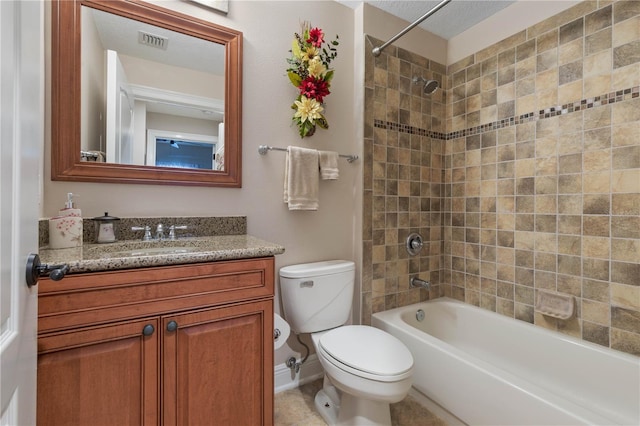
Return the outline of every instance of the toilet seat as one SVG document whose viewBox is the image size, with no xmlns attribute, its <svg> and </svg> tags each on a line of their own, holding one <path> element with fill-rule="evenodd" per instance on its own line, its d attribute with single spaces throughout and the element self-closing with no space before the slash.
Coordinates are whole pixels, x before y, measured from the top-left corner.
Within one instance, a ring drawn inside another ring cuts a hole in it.
<svg viewBox="0 0 640 426">
<path fill-rule="evenodd" d="M 413 356 L 402 342 L 393 336 L 379 329 L 368 326 L 353 325 L 339 327 L 323 334 L 318 341 L 318 350 L 327 360 L 340 369 L 361 377 L 384 382 L 399 381 L 411 376 L 413 369 Z"/>
</svg>

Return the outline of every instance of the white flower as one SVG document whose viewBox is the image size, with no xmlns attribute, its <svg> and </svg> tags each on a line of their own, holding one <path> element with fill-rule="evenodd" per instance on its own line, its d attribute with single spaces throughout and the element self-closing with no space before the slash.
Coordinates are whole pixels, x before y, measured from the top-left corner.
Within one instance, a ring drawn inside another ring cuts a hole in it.
<svg viewBox="0 0 640 426">
<path fill-rule="evenodd" d="M 316 56 L 311 60 L 309 61 L 308 68 L 309 74 L 314 77 L 321 77 L 326 71 L 327 70 L 320 58 L 321 57 Z"/>
<path fill-rule="evenodd" d="M 300 118 L 302 124 L 303 123 L 308 120 L 308 121 L 312 122 L 317 119 L 322 117 L 323 108 L 321 104 L 314 99 L 310 99 L 302 95 L 300 101 L 296 101 L 294 102 L 297 108 L 294 118 Z"/>
</svg>

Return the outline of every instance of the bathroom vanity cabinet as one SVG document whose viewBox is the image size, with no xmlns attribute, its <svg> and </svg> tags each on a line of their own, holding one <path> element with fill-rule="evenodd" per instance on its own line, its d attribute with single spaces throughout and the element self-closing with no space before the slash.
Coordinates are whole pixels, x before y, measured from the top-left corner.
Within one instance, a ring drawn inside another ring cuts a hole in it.
<svg viewBox="0 0 640 426">
<path fill-rule="evenodd" d="M 38 425 L 119 425 L 132 424 L 155 425 L 269 425 L 273 423 L 273 325 L 274 257 L 67 275 L 63 281 L 39 280 L 37 420 Z"/>
</svg>

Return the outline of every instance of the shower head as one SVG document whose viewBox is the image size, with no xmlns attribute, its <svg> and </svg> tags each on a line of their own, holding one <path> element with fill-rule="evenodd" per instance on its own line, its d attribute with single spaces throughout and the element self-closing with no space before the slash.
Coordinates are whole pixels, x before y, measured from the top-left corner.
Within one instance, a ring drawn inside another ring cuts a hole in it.
<svg viewBox="0 0 640 426">
<path fill-rule="evenodd" d="M 426 94 L 431 94 L 435 92 L 438 88 L 439 87 L 439 83 L 435 80 L 429 80 L 422 77 L 415 76 L 414 78 L 413 76 L 413 83 L 416 84 L 422 84 L 424 83 L 423 89 L 423 93 Z"/>
</svg>

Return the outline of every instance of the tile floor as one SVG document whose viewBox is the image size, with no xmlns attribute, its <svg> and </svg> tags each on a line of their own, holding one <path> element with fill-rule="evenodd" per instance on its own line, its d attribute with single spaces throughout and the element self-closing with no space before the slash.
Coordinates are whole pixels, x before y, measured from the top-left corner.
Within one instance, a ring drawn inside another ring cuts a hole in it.
<svg viewBox="0 0 640 426">
<path fill-rule="evenodd" d="M 300 387 L 275 394 L 275 426 L 325 426 L 326 424 L 315 410 L 314 403 L 315 394 L 322 386 L 322 379 L 318 379 Z M 391 405 L 391 417 L 393 426 L 448 426 L 445 422 L 424 408 L 408 395 L 403 401 Z"/>
</svg>

